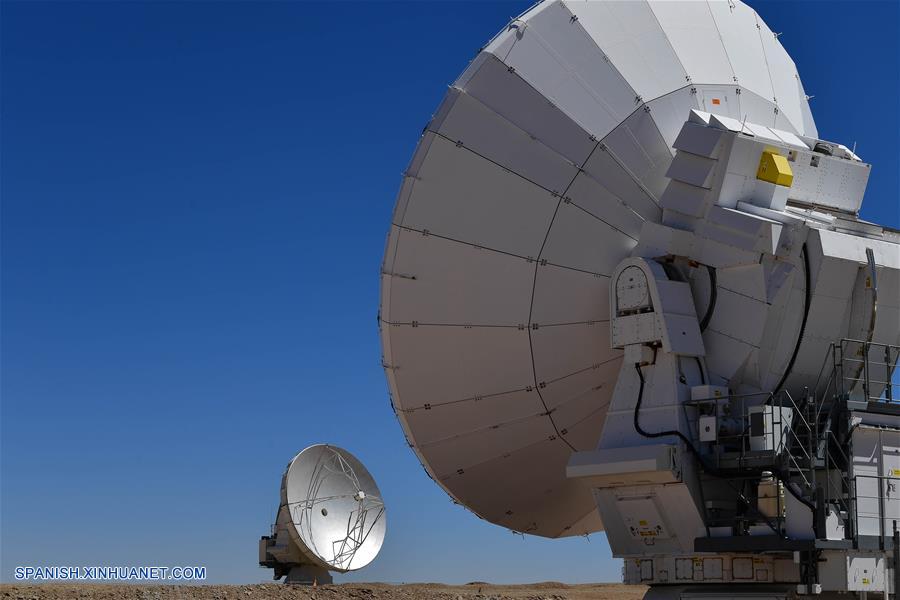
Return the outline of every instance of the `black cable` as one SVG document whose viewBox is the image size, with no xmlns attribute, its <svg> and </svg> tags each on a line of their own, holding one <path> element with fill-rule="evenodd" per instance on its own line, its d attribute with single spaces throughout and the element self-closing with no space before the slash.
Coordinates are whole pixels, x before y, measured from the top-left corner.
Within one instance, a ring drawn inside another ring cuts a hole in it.
<svg viewBox="0 0 900 600">
<path fill-rule="evenodd" d="M 701 385 L 705 385 L 706 384 L 706 380 L 703 369 L 702 364 L 699 357 L 694 357 L 694 361 L 695 360 L 698 367 L 699 373 L 700 373 Z"/>
<path fill-rule="evenodd" d="M 640 363 L 634 363 L 640 383 L 637 401 L 635 406 L 633 422 L 635 430 L 642 436 L 648 438 L 656 438 L 670 436 L 675 436 L 682 440 L 688 449 L 695 457 L 705 471 L 717 478 L 726 479 L 731 478 L 718 469 L 708 464 L 690 440 L 682 432 L 675 430 L 670 430 L 658 432 L 648 432 L 640 426 L 639 417 L 645 382 Z M 788 474 L 780 470 L 774 473 L 780 480 L 787 483 L 786 487 L 791 495 L 811 510 L 815 516 L 816 506 L 793 489 Z"/>
<path fill-rule="evenodd" d="M 811 302 L 811 277 L 807 245 L 804 241 L 801 252 L 804 259 L 805 287 L 805 296 L 804 311 L 802 321 L 793 353 L 787 367 L 773 392 L 773 396 L 779 392 L 786 381 L 792 370 L 800 349 L 805 331 Z"/>
<path fill-rule="evenodd" d="M 700 323 L 700 329 L 701 333 L 706 329 L 710 321 L 714 311 L 717 299 L 717 278 L 715 268 L 708 265 L 706 265 L 710 284 L 710 296 L 707 309 Z"/>
<path fill-rule="evenodd" d="M 640 383 L 637 401 L 635 406 L 634 415 L 634 429 L 642 436 L 648 438 L 656 438 L 670 436 L 675 436 L 682 440 L 686 445 L 688 449 L 697 459 L 706 470 L 712 473 L 716 470 L 708 466 L 700 454 L 689 439 L 682 433 L 676 430 L 670 430 L 658 432 L 648 432 L 642 428 L 639 422 L 639 415 L 642 402 L 645 380 L 642 372 L 640 363 L 635 363 L 635 369 L 638 375 Z"/>
</svg>

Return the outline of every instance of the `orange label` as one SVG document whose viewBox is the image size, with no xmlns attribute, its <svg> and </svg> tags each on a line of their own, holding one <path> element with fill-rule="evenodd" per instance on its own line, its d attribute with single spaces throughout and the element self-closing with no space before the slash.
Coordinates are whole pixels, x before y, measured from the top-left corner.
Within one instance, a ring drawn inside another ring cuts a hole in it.
<svg viewBox="0 0 900 600">
<path fill-rule="evenodd" d="M 712 99 L 712 104 L 715 105 L 719 105 L 720 103 L 720 99 L 716 98 Z"/>
</svg>

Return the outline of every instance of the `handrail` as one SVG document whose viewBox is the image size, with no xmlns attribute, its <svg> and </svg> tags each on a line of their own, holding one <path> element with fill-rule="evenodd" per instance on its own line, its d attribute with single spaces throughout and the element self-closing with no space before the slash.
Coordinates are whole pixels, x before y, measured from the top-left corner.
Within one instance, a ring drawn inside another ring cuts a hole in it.
<svg viewBox="0 0 900 600">
<path fill-rule="evenodd" d="M 835 345 L 833 341 L 829 346 L 829 348 L 823 360 L 822 367 L 821 365 L 819 373 L 817 376 L 816 383 L 813 389 L 814 391 L 814 397 L 819 395 L 818 391 L 819 389 L 819 383 L 827 365 L 829 356 L 833 355 L 835 351 Z M 829 380 L 833 377 L 834 371 L 833 367 L 834 365 L 832 360 L 832 368 L 830 372 Z M 827 383 L 826 388 L 827 390 Z"/>
<path fill-rule="evenodd" d="M 850 338 L 843 338 L 840 342 L 841 362 L 856 365 L 854 376 L 845 376 L 841 367 L 841 380 L 850 382 L 851 391 L 862 387 L 863 398 L 869 401 L 885 401 L 892 402 L 894 398 L 894 389 L 900 385 L 892 382 L 893 376 L 900 354 L 900 346 Z M 885 380 L 875 379 L 872 371 L 877 368 L 883 368 Z M 872 394 L 873 385 L 878 388 L 883 386 L 881 394 Z M 872 358 L 873 353 L 884 357 L 884 362 Z M 844 351 L 852 347 L 857 349 L 855 355 Z"/>
<path fill-rule="evenodd" d="M 884 492 L 883 481 L 900 481 L 900 477 L 877 475 L 854 475 L 852 479 L 853 489 L 852 497 L 854 506 L 853 517 L 854 528 L 855 532 L 859 531 L 858 525 L 860 516 L 858 503 L 860 499 L 867 500 L 878 500 L 878 512 L 875 514 L 864 514 L 862 518 L 871 519 L 877 518 L 879 523 L 879 532 L 882 539 L 882 544 L 886 536 L 885 527 L 885 520 L 887 517 L 885 508 L 886 502 L 884 501 L 891 499 Z M 857 479 L 877 479 L 879 492 L 877 496 L 859 495 L 857 488 Z"/>
<path fill-rule="evenodd" d="M 779 535 L 784 535 L 782 507 L 772 516 L 771 495 L 767 496 L 769 505 L 764 515 L 755 504 L 760 500 L 745 481 L 760 478 L 760 470 L 769 470 L 796 498 L 824 498 L 825 505 L 818 510 L 837 511 L 844 516 L 844 539 L 856 540 L 860 534 L 858 502 L 867 498 L 858 494 L 857 484 L 866 477 L 900 481 L 900 477 L 853 475 L 852 460 L 842 442 L 846 443 L 847 433 L 837 425 L 846 407 L 844 399 L 858 399 L 861 386 L 868 401 L 896 402 L 898 385 L 890 381 L 900 359 L 900 346 L 845 338 L 829 344 L 814 384 L 795 399 L 790 390 L 783 388 L 775 392 L 757 392 L 688 400 L 682 406 L 695 408 L 686 417 L 689 423 L 704 415 L 715 415 L 717 423 L 727 423 L 726 428 L 718 432 L 716 438 L 720 448 L 711 459 L 713 463 L 731 469 L 734 476 L 723 477 L 745 507 L 738 511 L 718 508 L 709 513 L 704 500 L 705 524 L 731 522 L 736 527 L 765 523 Z M 763 406 L 764 431 L 751 430 L 751 414 L 757 415 L 757 406 Z M 884 522 L 885 502 L 880 498 L 878 516 Z M 750 434 L 765 435 L 764 442 Z M 874 389 L 884 389 L 876 399 Z M 777 504 L 785 501 L 779 491 Z M 887 526 L 882 522 L 880 532 Z"/>
</svg>

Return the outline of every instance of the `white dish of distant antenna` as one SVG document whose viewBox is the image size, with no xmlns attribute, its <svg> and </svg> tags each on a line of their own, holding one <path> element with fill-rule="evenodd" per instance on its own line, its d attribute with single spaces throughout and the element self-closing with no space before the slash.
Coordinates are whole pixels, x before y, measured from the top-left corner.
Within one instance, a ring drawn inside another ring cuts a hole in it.
<svg viewBox="0 0 900 600">
<path fill-rule="evenodd" d="M 306 449 L 292 460 L 285 474 L 282 486 L 282 501 L 289 509 L 294 526 L 291 530 L 293 539 L 307 550 L 308 554 L 330 570 L 344 572 L 364 567 L 374 559 L 381 547 L 385 533 L 384 505 L 379 490 L 372 477 L 360 461 L 347 451 L 330 445 L 317 445 Z"/>
<path fill-rule="evenodd" d="M 603 529 L 591 493 L 577 481 L 566 479 L 565 466 L 572 452 L 596 448 L 621 363 L 621 351 L 609 348 L 609 275 L 636 245 L 643 222 L 660 220 L 659 198 L 665 187 L 675 139 L 692 108 L 798 135 L 818 135 L 796 67 L 772 31 L 751 8 L 739 2 L 551 1 L 533 7 L 495 36 L 454 83 L 426 129 L 405 175 L 395 209 L 383 264 L 381 320 L 384 361 L 394 407 L 409 442 L 431 476 L 454 498 L 487 520 L 517 531 L 552 537 L 591 533 Z"/>
<path fill-rule="evenodd" d="M 346 572 L 365 567 L 376 557 L 384 541 L 386 525 L 385 507 L 378 488 L 372 476 L 359 460 L 346 450 L 332 445 L 318 444 L 304 449 L 290 461 L 282 479 L 281 500 L 275 524 L 276 535 L 261 540 L 260 564 L 275 568 L 276 579 L 285 573 L 290 580 L 324 583 L 330 581 L 327 571 Z"/>
</svg>

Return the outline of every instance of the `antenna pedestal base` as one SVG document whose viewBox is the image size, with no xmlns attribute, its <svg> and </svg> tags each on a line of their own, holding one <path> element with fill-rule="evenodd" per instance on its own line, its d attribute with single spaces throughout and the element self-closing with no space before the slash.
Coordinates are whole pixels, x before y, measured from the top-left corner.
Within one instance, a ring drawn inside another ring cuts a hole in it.
<svg viewBox="0 0 900 600">
<path fill-rule="evenodd" d="M 287 573 L 283 583 L 293 585 L 324 585 L 333 583 L 333 577 L 329 571 L 321 567 L 310 565 L 294 565 Z"/>
</svg>

